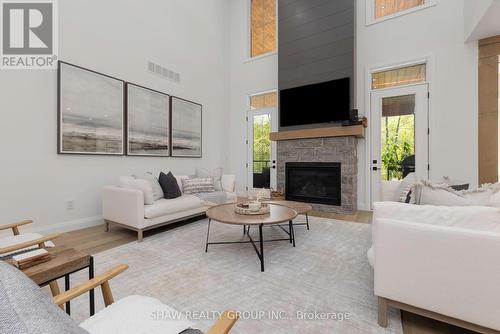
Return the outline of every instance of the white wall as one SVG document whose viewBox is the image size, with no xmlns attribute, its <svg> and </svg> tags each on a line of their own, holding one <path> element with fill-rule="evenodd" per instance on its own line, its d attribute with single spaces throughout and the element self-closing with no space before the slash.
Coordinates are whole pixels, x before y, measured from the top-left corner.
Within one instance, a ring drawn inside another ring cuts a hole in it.
<svg viewBox="0 0 500 334">
<path fill-rule="evenodd" d="M 59 1 L 60 59 L 203 104 L 203 159 L 85 156 L 57 155 L 56 84 L 56 72 L 45 70 L 13 70 L 0 72 L 0 136 L 1 154 L 0 202 L 1 224 L 27 218 L 35 220 L 35 229 L 42 230 L 73 228 L 82 223 L 89 224 L 99 222 L 101 212 L 100 189 L 103 185 L 116 183 L 119 175 L 150 171 L 171 170 L 175 173 L 193 173 L 196 166 L 216 167 L 221 165 L 227 172 L 227 121 L 229 86 L 228 58 L 229 54 L 227 25 L 229 4 L 226 0 L 153 0 L 146 2 L 130 0 Z M 164 65 L 180 73 L 182 82 L 178 84 L 164 80 L 148 73 L 146 67 L 148 59 Z M 66 202 L 74 199 L 75 210 L 66 210 Z"/>
<path fill-rule="evenodd" d="M 365 26 L 365 0 L 357 0 L 358 9 L 357 14 L 357 71 L 358 107 L 361 113 L 369 117 L 367 92 L 370 87 L 365 74 L 372 68 L 420 58 L 429 57 L 431 90 L 430 111 L 430 120 L 431 142 L 430 149 L 431 179 L 437 179 L 444 175 L 470 182 L 473 186 L 477 184 L 478 174 L 477 147 L 478 143 L 477 122 L 477 70 L 478 64 L 477 43 L 464 44 L 464 0 L 438 0 L 436 6 L 369 26 Z M 360 181 L 369 175 L 369 159 L 363 159 L 360 150 L 359 163 Z M 369 194 L 365 185 L 359 182 L 359 197 Z"/>
<path fill-rule="evenodd" d="M 245 194 L 245 188 L 247 181 L 247 170 L 245 166 L 247 160 L 246 137 L 246 114 L 248 106 L 248 96 L 255 93 L 277 89 L 278 79 L 277 54 L 270 55 L 249 61 L 249 8 L 247 0 L 230 0 L 230 94 L 229 138 L 230 169 L 237 177 L 237 191 L 241 194 Z"/>
</svg>

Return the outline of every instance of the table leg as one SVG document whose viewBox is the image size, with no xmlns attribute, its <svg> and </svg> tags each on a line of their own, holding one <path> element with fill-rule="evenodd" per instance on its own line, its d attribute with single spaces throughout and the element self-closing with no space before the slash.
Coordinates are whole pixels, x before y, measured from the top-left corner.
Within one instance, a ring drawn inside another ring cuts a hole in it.
<svg viewBox="0 0 500 334">
<path fill-rule="evenodd" d="M 94 293 L 94 289 L 91 289 L 89 292 L 89 296 L 90 312 L 90 316 L 93 316 L 95 313 L 95 308 Z M 89 280 L 92 280 L 94 277 L 94 260 L 92 256 L 90 256 L 89 267 Z"/>
<path fill-rule="evenodd" d="M 293 223 L 290 223 L 290 232 L 293 243 L 293 247 L 297 246 L 295 244 L 295 240 L 294 227 Z"/>
<path fill-rule="evenodd" d="M 259 227 L 259 233 L 260 253 L 261 271 L 262 272 L 264 272 L 264 248 L 263 243 L 264 245 L 263 238 L 263 234 L 262 227 L 263 229 L 263 224 L 260 224 Z"/>
<path fill-rule="evenodd" d="M 289 222 L 289 241 L 291 245 L 292 243 L 292 234 L 293 222 L 291 219 Z"/>
<path fill-rule="evenodd" d="M 209 236 L 210 226 L 211 220 L 209 217 L 208 224 L 207 234 L 206 243 L 206 247 L 205 252 L 208 252 L 208 246 Z"/>
<path fill-rule="evenodd" d="M 309 223 L 308 215 L 309 214 L 305 213 L 306 222 L 307 228 L 307 230 L 310 230 Z"/>
<path fill-rule="evenodd" d="M 70 288 L 70 278 L 69 274 L 66 274 L 65 277 L 65 291 L 68 291 Z M 68 301 L 67 303 L 66 301 L 65 308 L 66 312 L 69 316 L 71 314 L 70 305 L 70 301 Z"/>
<path fill-rule="evenodd" d="M 246 225 L 243 225 L 243 235 L 247 234 L 246 233 Z"/>
</svg>

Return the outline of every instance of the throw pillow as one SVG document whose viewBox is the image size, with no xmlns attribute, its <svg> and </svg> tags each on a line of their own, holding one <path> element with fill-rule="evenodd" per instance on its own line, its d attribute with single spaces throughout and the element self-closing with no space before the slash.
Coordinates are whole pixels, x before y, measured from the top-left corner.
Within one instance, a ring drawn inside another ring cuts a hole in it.
<svg viewBox="0 0 500 334">
<path fill-rule="evenodd" d="M 0 333 L 19 334 L 39 333 L 42 334 L 89 334 L 85 330 L 81 329 L 78 324 L 53 303 L 52 299 L 21 271 L 3 261 L 0 261 Z"/>
<path fill-rule="evenodd" d="M 150 184 L 147 180 L 141 179 L 133 179 L 128 181 L 128 185 L 125 188 L 141 190 L 143 192 L 144 196 L 144 204 L 149 205 L 153 204 L 154 203 L 154 199 L 153 190 Z"/>
<path fill-rule="evenodd" d="M 159 183 L 162 189 L 164 194 L 164 198 L 169 199 L 173 199 L 181 196 L 182 195 L 178 184 L 176 179 L 172 173 L 170 172 L 167 174 L 161 172 L 159 176 Z"/>
<path fill-rule="evenodd" d="M 222 185 L 221 181 L 222 175 L 222 168 L 209 169 L 205 168 L 196 168 L 196 178 L 208 178 L 208 177 L 212 178 L 214 186 L 217 191 L 221 191 L 222 189 Z"/>
<path fill-rule="evenodd" d="M 190 179 L 184 179 L 182 180 L 184 193 L 190 194 L 199 193 L 209 192 L 213 192 L 215 191 L 215 187 L 213 183 L 213 179 L 211 178 L 192 178 Z"/>
<path fill-rule="evenodd" d="M 120 187 L 125 188 L 129 188 L 130 184 L 130 182 L 136 179 L 136 177 L 132 175 L 130 176 L 120 176 L 119 179 L 119 183 Z"/>
<path fill-rule="evenodd" d="M 152 174 L 152 173 L 148 172 L 143 174 L 141 178 L 144 179 L 150 183 L 153 190 L 153 194 L 154 198 L 155 201 L 165 197 L 162 188 L 159 183 L 158 179 Z"/>
<path fill-rule="evenodd" d="M 495 194 L 498 193 L 500 185 L 485 185 L 479 189 L 456 191 L 447 184 L 433 184 L 427 181 L 422 181 L 414 185 L 413 191 L 415 192 L 417 199 L 417 204 L 424 205 L 451 206 L 495 206 Z"/>
<path fill-rule="evenodd" d="M 399 200 L 397 201 L 404 203 L 413 203 L 415 202 L 411 200 L 411 196 L 412 186 L 417 180 L 415 173 L 409 173 L 401 182 L 401 183 L 399 187 Z"/>
</svg>

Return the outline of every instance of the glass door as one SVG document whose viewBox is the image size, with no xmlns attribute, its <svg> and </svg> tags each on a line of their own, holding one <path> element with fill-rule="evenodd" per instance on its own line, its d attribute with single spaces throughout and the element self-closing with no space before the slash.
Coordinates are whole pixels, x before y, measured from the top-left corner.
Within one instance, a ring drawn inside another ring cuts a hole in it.
<svg viewBox="0 0 500 334">
<path fill-rule="evenodd" d="M 262 109 L 250 110 L 248 113 L 248 149 L 248 161 L 247 165 L 248 175 L 248 190 L 250 195 L 254 194 L 256 190 L 276 188 L 276 143 L 270 141 L 270 133 L 277 131 L 277 112 L 276 108 L 266 108 Z"/>
<path fill-rule="evenodd" d="M 411 173 L 415 173 L 418 178 L 427 179 L 429 172 L 428 133 L 428 84 L 371 91 L 371 195 L 372 203 L 381 200 L 388 200 L 388 195 L 393 194 L 392 200 L 396 197 L 397 186 L 404 177 Z"/>
</svg>

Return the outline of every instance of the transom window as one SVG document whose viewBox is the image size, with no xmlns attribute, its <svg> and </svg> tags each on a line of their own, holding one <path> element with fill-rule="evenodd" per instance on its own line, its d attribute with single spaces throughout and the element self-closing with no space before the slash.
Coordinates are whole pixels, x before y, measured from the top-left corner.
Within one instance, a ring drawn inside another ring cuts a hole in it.
<svg viewBox="0 0 500 334">
<path fill-rule="evenodd" d="M 436 4 L 436 0 L 367 0 L 367 24 L 371 24 L 391 18 L 402 15 L 421 9 L 432 6 Z"/>
<path fill-rule="evenodd" d="M 277 105 L 277 93 L 275 92 L 271 92 L 267 93 L 259 94 L 251 96 L 250 97 L 250 110 L 260 109 L 265 108 L 269 108 L 276 107 Z"/>
<path fill-rule="evenodd" d="M 276 51 L 276 0 L 251 0 L 251 44 L 250 48 L 251 50 L 251 57 L 255 57 Z"/>
<path fill-rule="evenodd" d="M 426 81 L 426 64 L 425 63 L 403 67 L 381 71 L 376 72 L 372 73 L 372 89 L 379 89 L 414 84 L 424 82 Z"/>
</svg>

